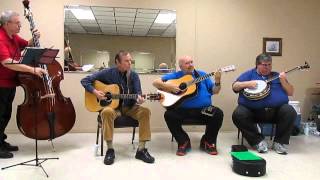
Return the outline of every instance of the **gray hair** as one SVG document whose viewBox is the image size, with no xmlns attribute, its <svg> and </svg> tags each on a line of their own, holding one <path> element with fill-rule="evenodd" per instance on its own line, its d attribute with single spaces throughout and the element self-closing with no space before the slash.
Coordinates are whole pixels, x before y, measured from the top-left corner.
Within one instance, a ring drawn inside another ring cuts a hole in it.
<svg viewBox="0 0 320 180">
<path fill-rule="evenodd" d="M 263 53 L 259 55 L 256 57 L 256 66 L 260 64 L 261 64 L 262 61 L 272 62 L 272 56 L 269 54 Z"/>
<path fill-rule="evenodd" d="M 15 16 L 19 16 L 19 15 L 18 13 L 11 10 L 6 11 L 2 12 L 0 18 L 0 22 L 1 26 L 8 22 L 8 20 L 9 22 L 11 18 Z"/>
</svg>

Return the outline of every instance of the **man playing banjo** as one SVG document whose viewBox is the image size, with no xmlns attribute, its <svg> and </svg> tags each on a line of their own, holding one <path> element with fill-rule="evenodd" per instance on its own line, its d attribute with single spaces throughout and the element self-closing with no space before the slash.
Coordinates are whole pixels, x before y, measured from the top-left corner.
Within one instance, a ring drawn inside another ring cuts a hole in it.
<svg viewBox="0 0 320 180">
<path fill-rule="evenodd" d="M 272 57 L 267 54 L 261 54 L 256 57 L 256 67 L 241 74 L 233 84 L 232 87 L 234 92 L 239 93 L 238 101 L 238 105 L 234 111 L 232 117 L 234 123 L 240 130 L 247 141 L 251 145 L 260 153 L 266 153 L 268 150 L 268 145 L 264 139 L 264 138 L 256 123 L 271 123 L 276 124 L 276 132 L 272 148 L 279 154 L 287 154 L 287 148 L 285 145 L 289 144 L 290 135 L 294 125 L 294 121 L 297 115 L 296 112 L 292 106 L 288 105 L 288 96 L 292 96 L 294 90 L 292 85 L 287 80 L 285 72 L 278 73 L 272 71 Z M 276 76 L 280 77 L 272 81 L 265 83 L 268 79 Z"/>
</svg>

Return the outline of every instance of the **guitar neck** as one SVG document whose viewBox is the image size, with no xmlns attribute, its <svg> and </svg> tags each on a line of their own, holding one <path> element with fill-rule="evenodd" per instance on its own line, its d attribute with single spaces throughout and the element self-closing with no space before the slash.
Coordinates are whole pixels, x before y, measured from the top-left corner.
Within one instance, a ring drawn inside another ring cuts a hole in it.
<svg viewBox="0 0 320 180">
<path fill-rule="evenodd" d="M 197 78 L 187 83 L 188 85 L 188 86 L 202 81 L 214 75 L 216 73 L 214 72 L 207 74 L 203 76 Z"/>
<path fill-rule="evenodd" d="M 111 95 L 112 99 L 137 99 L 139 94 L 113 94 Z"/>
</svg>

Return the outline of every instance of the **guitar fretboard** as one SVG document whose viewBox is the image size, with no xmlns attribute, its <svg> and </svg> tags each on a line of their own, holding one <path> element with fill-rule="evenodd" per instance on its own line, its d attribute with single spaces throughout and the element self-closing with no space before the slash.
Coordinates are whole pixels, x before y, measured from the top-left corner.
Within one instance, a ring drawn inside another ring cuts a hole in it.
<svg viewBox="0 0 320 180">
<path fill-rule="evenodd" d="M 200 82 L 214 75 L 216 73 L 214 72 L 207 74 L 203 76 L 197 78 L 193 80 L 186 84 L 190 85 Z"/>
<path fill-rule="evenodd" d="M 137 99 L 138 98 L 138 94 L 111 94 L 111 98 L 114 99 Z"/>
</svg>

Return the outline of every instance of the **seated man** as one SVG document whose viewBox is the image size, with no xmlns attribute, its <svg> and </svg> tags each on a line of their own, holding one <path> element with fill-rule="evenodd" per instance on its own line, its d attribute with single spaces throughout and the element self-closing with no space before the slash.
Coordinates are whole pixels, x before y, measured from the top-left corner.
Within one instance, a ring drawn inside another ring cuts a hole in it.
<svg viewBox="0 0 320 180">
<path fill-rule="evenodd" d="M 101 112 L 101 116 L 103 121 L 104 137 L 107 143 L 108 149 L 105 156 L 104 162 L 107 166 L 113 164 L 115 157 L 115 155 L 112 142 L 113 138 L 114 125 L 114 121 L 120 114 L 124 115 L 129 116 L 139 121 L 139 144 L 138 149 L 136 153 L 135 158 L 139 159 L 147 163 L 154 163 L 154 158 L 150 155 L 145 147 L 145 143 L 150 140 L 151 136 L 150 127 L 150 116 L 151 114 L 149 109 L 139 105 L 144 102 L 144 98 L 139 95 L 137 100 L 123 100 L 123 102 L 120 106 L 119 109 L 115 110 L 110 107 L 105 107 Z M 116 67 L 110 68 L 105 69 L 93 74 L 88 76 L 81 80 L 81 83 L 86 90 L 91 93 L 95 94 L 98 99 L 105 99 L 105 93 L 94 88 L 93 83 L 96 80 L 100 81 L 106 84 L 117 84 L 123 87 L 123 93 L 128 94 L 142 94 L 141 86 L 139 77 L 137 73 L 131 70 L 131 66 L 132 58 L 129 53 L 124 51 L 120 51 L 115 57 Z"/>
<path fill-rule="evenodd" d="M 235 93 L 239 93 L 238 104 L 239 104 L 233 113 L 232 118 L 234 123 L 240 130 L 250 145 L 255 147 L 259 153 L 264 153 L 268 151 L 268 144 L 264 141 L 264 137 L 258 129 L 257 123 L 272 123 L 276 124 L 276 132 L 273 145 L 273 149 L 280 154 L 287 154 L 287 148 L 284 144 L 289 144 L 290 135 L 294 125 L 294 121 L 297 115 L 296 112 L 292 106 L 288 105 L 288 96 L 292 96 L 294 90 L 292 85 L 287 81 L 286 74 L 283 72 L 279 73 L 271 71 L 272 67 L 272 57 L 267 54 L 261 54 L 256 57 L 256 67 L 247 71 L 240 75 L 236 81 L 234 82 L 232 87 Z M 270 94 L 264 98 L 257 100 L 251 100 L 243 95 L 243 90 L 246 88 L 253 89 L 257 87 L 257 80 L 265 80 L 279 75 L 279 78 L 270 82 Z"/>
<path fill-rule="evenodd" d="M 217 72 L 215 75 L 215 83 L 213 83 L 211 79 L 206 79 L 202 81 L 197 84 L 197 95 L 193 97 L 187 98 L 181 105 L 176 108 L 172 109 L 167 109 L 164 115 L 165 120 L 170 131 L 173 136 L 176 140 L 178 144 L 178 149 L 176 153 L 179 157 L 185 155 L 187 151 L 191 149 L 191 145 L 190 140 L 188 135 L 182 128 L 182 121 L 187 118 L 197 119 L 202 122 L 205 122 L 206 126 L 205 134 L 202 136 L 200 144 L 200 149 L 212 155 L 216 155 L 218 153 L 216 143 L 218 132 L 222 124 L 223 118 L 223 112 L 217 107 L 212 107 L 211 96 L 214 94 L 218 94 L 221 88 L 220 83 L 221 77 L 221 73 Z M 189 56 L 185 56 L 179 59 L 179 64 L 181 71 L 176 72 L 164 75 L 162 78 L 156 79 L 153 83 L 154 86 L 159 89 L 167 92 L 176 93 L 180 91 L 179 87 L 172 83 L 166 83 L 166 81 L 173 79 L 178 79 L 184 76 L 189 74 L 196 78 L 206 74 L 205 72 L 194 69 L 193 62 L 192 58 Z M 203 111 L 208 110 L 205 112 Z"/>
</svg>

